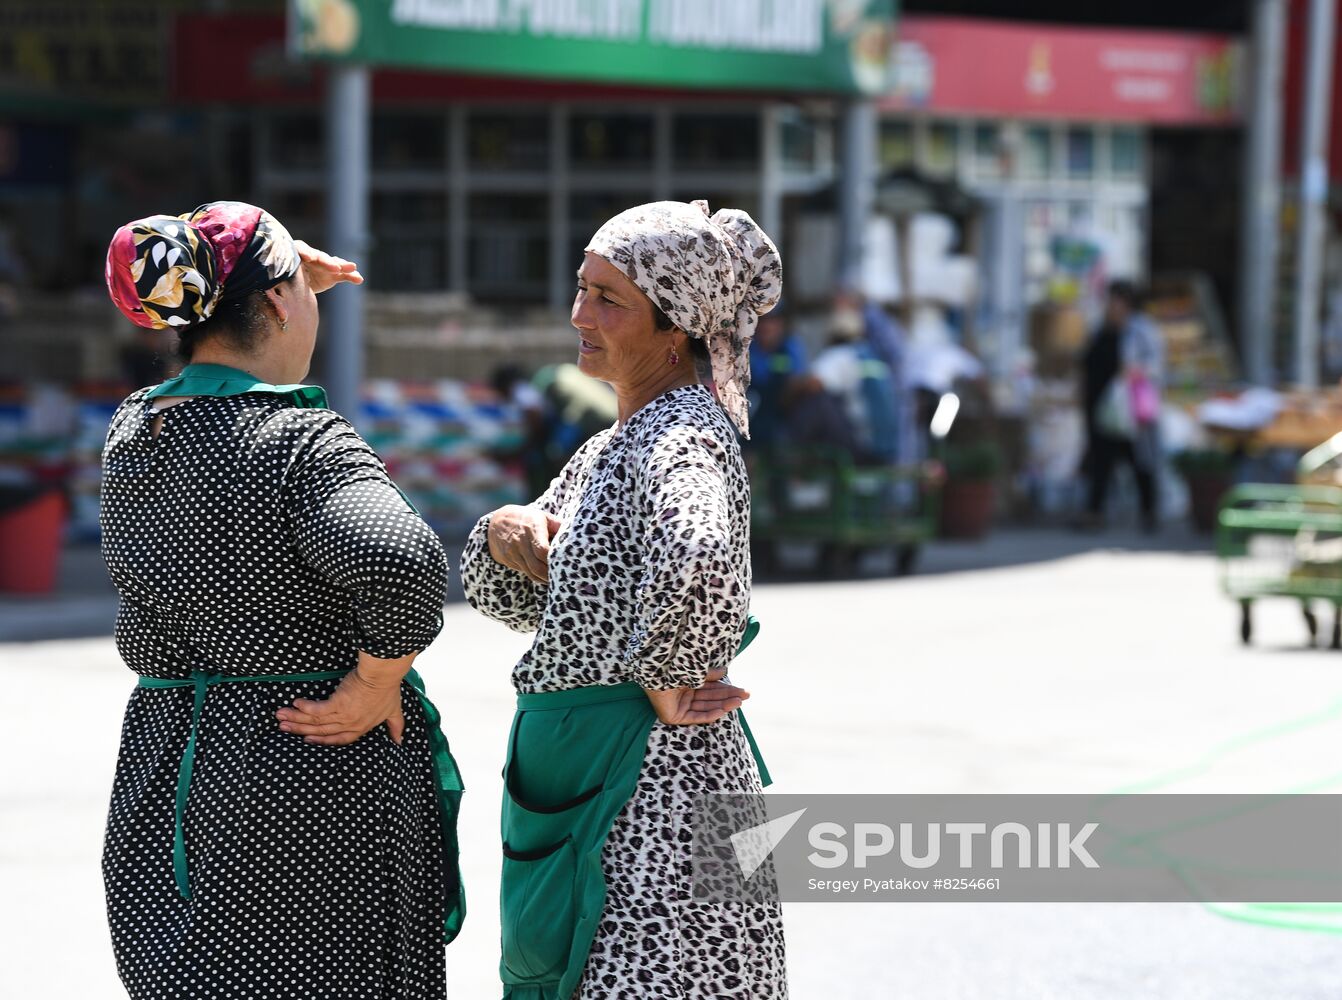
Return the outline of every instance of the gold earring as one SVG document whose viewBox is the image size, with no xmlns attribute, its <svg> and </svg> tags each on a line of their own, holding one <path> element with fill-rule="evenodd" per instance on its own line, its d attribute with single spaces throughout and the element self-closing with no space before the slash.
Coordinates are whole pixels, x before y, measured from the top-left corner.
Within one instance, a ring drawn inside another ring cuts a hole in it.
<svg viewBox="0 0 1342 1000">
<path fill-rule="evenodd" d="M 280 320 L 280 329 L 283 331 L 287 331 L 288 323 L 287 318 Z"/>
<path fill-rule="evenodd" d="M 675 366 L 679 364 L 680 360 L 680 357 L 675 347 L 672 347 L 668 355 L 668 361 L 671 366 Z"/>
</svg>

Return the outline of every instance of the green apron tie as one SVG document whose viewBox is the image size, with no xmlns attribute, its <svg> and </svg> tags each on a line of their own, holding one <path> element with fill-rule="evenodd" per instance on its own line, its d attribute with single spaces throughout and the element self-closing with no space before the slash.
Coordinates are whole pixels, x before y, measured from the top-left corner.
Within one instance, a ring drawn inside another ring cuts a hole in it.
<svg viewBox="0 0 1342 1000">
<path fill-rule="evenodd" d="M 450 943 L 460 931 L 465 915 L 465 896 L 458 865 L 459 849 L 456 829 L 463 783 L 441 726 L 441 714 L 427 696 L 422 678 L 412 668 L 403 680 L 415 691 L 425 715 L 437 801 L 441 820 L 448 900 L 444 923 L 444 943 Z M 199 725 L 207 692 L 212 685 L 232 683 L 298 683 L 342 679 L 349 671 L 326 671 L 291 674 L 240 676 L 212 674 L 197 670 L 187 679 L 167 679 L 144 676 L 138 677 L 138 686 L 149 689 L 194 688 L 191 729 L 180 764 L 176 789 L 173 852 L 174 877 L 181 898 L 190 900 L 189 872 L 184 833 L 184 820 L 193 775 Z"/>
</svg>

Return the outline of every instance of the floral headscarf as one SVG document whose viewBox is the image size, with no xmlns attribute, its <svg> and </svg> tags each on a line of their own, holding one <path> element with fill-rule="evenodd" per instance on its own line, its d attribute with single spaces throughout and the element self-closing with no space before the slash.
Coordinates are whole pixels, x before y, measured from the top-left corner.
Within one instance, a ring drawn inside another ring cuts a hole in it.
<svg viewBox="0 0 1342 1000">
<path fill-rule="evenodd" d="M 707 201 L 699 200 L 689 203 L 667 201 L 644 204 L 618 214 L 601 227 L 585 249 L 614 263 L 687 335 L 706 341 L 720 402 L 741 433 L 749 437 L 746 391 L 750 380 L 749 347 L 759 317 L 777 303 L 782 291 L 782 262 L 774 243 L 745 211 L 722 209 L 710 216 Z"/>
<path fill-rule="evenodd" d="M 107 255 L 105 277 L 113 302 L 134 324 L 151 329 L 182 328 L 208 320 L 219 302 L 270 288 L 294 276 L 300 265 L 293 239 L 283 225 L 264 210 L 242 202 L 222 201 L 205 204 L 182 216 L 155 215 L 122 226 L 113 237 Z"/>
</svg>

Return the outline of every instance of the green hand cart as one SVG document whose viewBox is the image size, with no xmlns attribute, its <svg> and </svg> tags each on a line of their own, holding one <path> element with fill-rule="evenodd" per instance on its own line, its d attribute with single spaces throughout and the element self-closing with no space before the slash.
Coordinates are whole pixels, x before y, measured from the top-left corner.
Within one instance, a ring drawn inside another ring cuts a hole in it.
<svg viewBox="0 0 1342 1000">
<path fill-rule="evenodd" d="M 858 466 L 847 452 L 838 449 L 823 451 L 815 450 L 751 457 L 753 557 L 766 569 L 776 563 L 776 545 L 782 541 L 820 543 L 821 569 L 826 575 L 837 575 L 848 570 L 863 550 L 889 547 L 895 551 L 897 573 L 906 574 L 914 570 L 922 545 L 936 534 L 940 480 L 939 465 Z"/>
<path fill-rule="evenodd" d="M 1342 455 L 1342 433 L 1302 457 L 1296 474 L 1301 484 L 1244 484 L 1228 491 L 1219 504 L 1216 540 L 1222 590 L 1239 603 L 1241 611 L 1240 632 L 1242 643 L 1249 644 L 1253 635 L 1252 605 L 1262 597 L 1285 597 L 1299 601 L 1312 644 L 1318 639 L 1319 623 L 1312 606 L 1316 602 L 1332 604 L 1331 648 L 1342 649 L 1342 486 L 1322 484 L 1319 480 L 1330 478 Z"/>
</svg>

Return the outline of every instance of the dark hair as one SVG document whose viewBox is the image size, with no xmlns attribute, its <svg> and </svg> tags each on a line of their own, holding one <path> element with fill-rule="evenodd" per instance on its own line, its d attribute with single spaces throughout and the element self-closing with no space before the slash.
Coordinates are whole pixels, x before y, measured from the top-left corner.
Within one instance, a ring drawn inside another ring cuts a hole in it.
<svg viewBox="0 0 1342 1000">
<path fill-rule="evenodd" d="M 262 290 L 238 298 L 219 302 L 210 317 L 202 323 L 179 329 L 176 353 L 185 362 L 189 364 L 195 351 L 206 340 L 215 340 L 240 353 L 251 354 L 266 332 L 268 324 L 267 311 L 271 308 Z"/>
<path fill-rule="evenodd" d="M 692 358 L 695 362 L 696 370 L 703 376 L 711 373 L 711 361 L 707 345 L 703 339 L 687 335 L 688 342 Z M 666 332 L 675 328 L 675 324 L 656 303 L 652 303 L 656 330 Z"/>
<path fill-rule="evenodd" d="M 1126 279 L 1119 279 L 1111 282 L 1108 288 L 1108 294 L 1111 299 L 1115 299 L 1123 303 L 1132 311 L 1140 311 L 1144 305 L 1144 295 L 1135 283 Z"/>
</svg>

